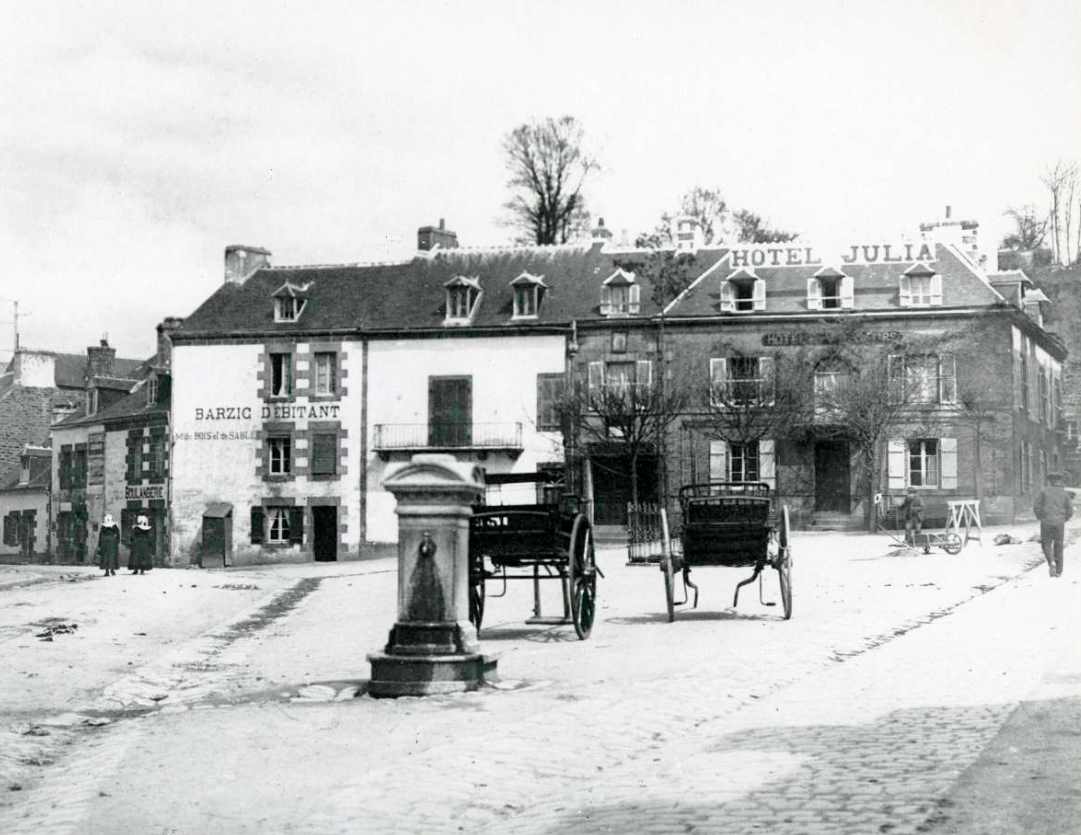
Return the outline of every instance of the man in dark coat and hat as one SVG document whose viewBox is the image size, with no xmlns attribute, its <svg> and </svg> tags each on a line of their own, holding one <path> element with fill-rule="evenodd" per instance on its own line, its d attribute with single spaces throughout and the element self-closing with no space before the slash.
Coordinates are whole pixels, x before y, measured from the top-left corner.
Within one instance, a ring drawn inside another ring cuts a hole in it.
<svg viewBox="0 0 1081 835">
<path fill-rule="evenodd" d="M 152 567 L 154 546 L 153 541 L 153 534 L 147 515 L 138 515 L 132 534 L 131 557 L 130 567 L 136 574 L 143 574 Z"/>
<path fill-rule="evenodd" d="M 1057 577 L 1061 575 L 1063 568 L 1064 527 L 1066 520 L 1072 517 L 1073 510 L 1071 497 L 1062 486 L 1062 474 L 1057 472 L 1048 472 L 1046 476 L 1047 484 L 1036 496 L 1033 507 L 1035 515 L 1040 522 L 1040 534 L 1042 547 L 1049 569 L 1050 576 Z"/>
<path fill-rule="evenodd" d="M 112 515 L 106 512 L 100 525 L 97 553 L 99 567 L 105 571 L 105 576 L 115 575 L 119 564 L 119 553 L 120 531 Z"/>
</svg>

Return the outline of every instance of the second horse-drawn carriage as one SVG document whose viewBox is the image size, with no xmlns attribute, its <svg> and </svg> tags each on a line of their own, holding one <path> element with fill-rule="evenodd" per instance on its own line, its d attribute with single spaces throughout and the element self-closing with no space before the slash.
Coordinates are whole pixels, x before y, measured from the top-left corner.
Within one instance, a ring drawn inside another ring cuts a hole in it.
<svg viewBox="0 0 1081 835">
<path fill-rule="evenodd" d="M 572 623 L 579 638 L 588 638 L 593 625 L 596 603 L 596 580 L 599 573 L 595 559 L 592 528 L 576 496 L 565 493 L 560 474 L 543 472 L 487 475 L 484 499 L 474 507 L 470 521 L 469 546 L 470 619 L 479 633 L 484 615 L 486 598 L 504 596 L 509 580 L 527 580 L 533 582 L 534 614 L 529 623 Z M 559 581 L 562 589 L 563 617 L 547 618 L 542 615 L 540 582 L 547 579 Z M 487 588 L 490 583 L 499 584 L 499 592 L 491 595 Z"/>
<path fill-rule="evenodd" d="M 792 558 L 788 507 L 778 505 L 766 483 L 720 483 L 687 484 L 678 491 L 683 530 L 679 537 L 680 548 L 672 548 L 672 538 L 666 529 L 664 536 L 665 545 L 660 567 L 664 575 L 668 621 L 674 620 L 675 606 L 688 602 L 688 587 L 694 591 L 693 607 L 697 607 L 698 587 L 690 578 L 692 568 L 710 566 L 753 567 L 753 575 L 737 584 L 733 604 L 738 605 L 739 589 L 757 579 L 761 582 L 763 571 L 768 567 L 777 570 L 784 618 L 789 619 L 792 613 Z M 676 578 L 682 578 L 683 601 L 675 600 Z"/>
</svg>

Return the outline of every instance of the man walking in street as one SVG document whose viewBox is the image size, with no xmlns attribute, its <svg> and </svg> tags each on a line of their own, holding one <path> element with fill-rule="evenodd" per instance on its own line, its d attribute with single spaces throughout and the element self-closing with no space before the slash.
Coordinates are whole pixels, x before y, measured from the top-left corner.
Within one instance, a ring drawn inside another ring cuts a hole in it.
<svg viewBox="0 0 1081 835">
<path fill-rule="evenodd" d="M 1040 533 L 1042 548 L 1049 567 L 1050 576 L 1057 577 L 1061 575 L 1063 566 L 1064 526 L 1067 519 L 1071 518 L 1073 510 L 1070 496 L 1061 485 L 1062 475 L 1056 472 L 1048 472 L 1046 477 L 1047 485 L 1036 496 L 1033 507 L 1035 515 L 1040 522 Z"/>
<path fill-rule="evenodd" d="M 908 545 L 916 547 L 918 537 L 922 529 L 924 506 L 923 502 L 914 487 L 909 487 L 906 492 L 906 496 L 899 508 L 899 517 L 905 528 L 905 540 Z"/>
</svg>

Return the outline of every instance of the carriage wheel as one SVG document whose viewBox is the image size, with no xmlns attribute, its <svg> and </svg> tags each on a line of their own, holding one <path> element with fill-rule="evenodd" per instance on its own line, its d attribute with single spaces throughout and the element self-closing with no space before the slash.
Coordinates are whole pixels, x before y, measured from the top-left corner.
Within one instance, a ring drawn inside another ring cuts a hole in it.
<svg viewBox="0 0 1081 835">
<path fill-rule="evenodd" d="M 476 629 L 479 636 L 481 626 L 483 618 L 485 601 L 485 581 L 483 575 L 472 578 L 469 588 L 469 619 Z"/>
<path fill-rule="evenodd" d="M 589 637 L 594 622 L 596 594 L 596 572 L 594 546 L 592 534 L 588 521 L 582 515 L 576 519 L 572 532 L 571 545 L 572 550 L 569 555 L 572 620 L 578 637 L 583 640 Z"/>
<path fill-rule="evenodd" d="M 778 571 L 784 616 L 787 621 L 792 615 L 792 588 L 791 583 L 792 553 L 790 539 L 789 515 L 787 506 L 783 506 L 777 534 L 779 550 L 776 565 Z"/>
<path fill-rule="evenodd" d="M 943 549 L 947 554 L 956 555 L 960 553 L 964 544 L 958 533 L 951 531 L 944 535 Z"/>
</svg>

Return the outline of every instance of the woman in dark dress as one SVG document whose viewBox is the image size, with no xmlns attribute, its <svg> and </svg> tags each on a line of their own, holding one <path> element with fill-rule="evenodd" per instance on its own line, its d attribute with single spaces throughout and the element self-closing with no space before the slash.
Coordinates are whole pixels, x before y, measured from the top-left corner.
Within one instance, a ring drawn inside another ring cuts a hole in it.
<svg viewBox="0 0 1081 835">
<path fill-rule="evenodd" d="M 99 567 L 105 571 L 105 576 L 115 575 L 119 564 L 119 549 L 120 531 L 111 514 L 106 513 L 100 526 L 97 554 Z"/>
<path fill-rule="evenodd" d="M 139 515 L 132 532 L 131 561 L 129 566 L 136 574 L 143 574 L 152 568 L 153 550 L 153 535 L 148 518 L 144 515 Z"/>
</svg>

